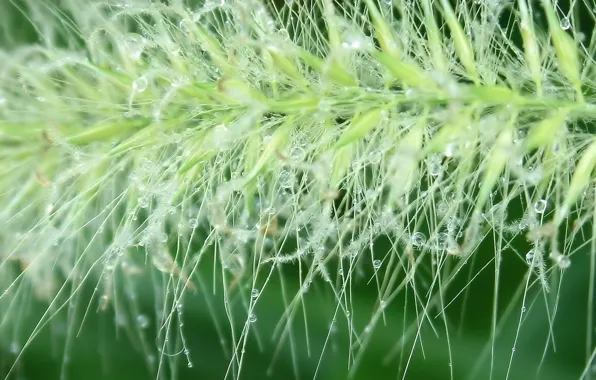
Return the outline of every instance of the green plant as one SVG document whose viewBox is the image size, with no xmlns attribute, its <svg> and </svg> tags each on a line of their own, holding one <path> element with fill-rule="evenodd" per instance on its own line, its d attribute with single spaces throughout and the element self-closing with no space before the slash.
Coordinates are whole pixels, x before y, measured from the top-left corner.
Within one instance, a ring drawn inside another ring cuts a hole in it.
<svg viewBox="0 0 596 380">
<path fill-rule="evenodd" d="M 185 293 L 216 294 L 225 307 L 231 332 L 227 377 L 243 377 L 245 347 L 257 319 L 257 303 L 267 291 L 282 293 L 284 311 L 276 331 L 280 346 L 293 344 L 292 326 L 302 319 L 309 335 L 304 296 L 313 281 L 334 296 L 337 317 L 345 317 L 350 342 L 349 363 L 356 368 L 389 304 L 405 294 L 416 315 L 402 334 L 415 339 L 402 358 L 404 375 L 422 330 L 430 327 L 445 340 L 451 362 L 453 326 L 445 311 L 452 301 L 461 299 L 477 274 L 490 266 L 494 271 L 488 351 L 492 360 L 503 319 L 516 318 L 515 349 L 527 306 L 540 301 L 552 331 L 561 281 L 582 247 L 589 247 L 589 268 L 585 376 L 595 353 L 591 336 L 596 243 L 593 234 L 596 146 L 593 129 L 596 108 L 594 58 L 596 38 L 581 35 L 579 22 L 595 23 L 594 3 L 573 1 L 567 9 L 550 1 L 388 1 L 358 0 L 348 3 L 323 0 L 278 4 L 259 1 L 152 2 L 148 0 L 33 2 L 10 2 L 36 29 L 39 42 L 22 44 L 12 29 L 3 34 L 5 49 L 0 51 L 0 280 L 6 290 L 0 300 L 6 312 L 1 326 L 11 332 L 17 305 L 32 294 L 50 305 L 27 338 L 14 349 L 19 354 L 61 312 L 71 321 L 96 310 L 132 317 L 142 326 L 133 330 L 143 351 L 153 352 L 151 340 L 143 337 L 148 320 L 134 294 L 149 282 L 155 291 L 156 356 L 148 355 L 153 377 L 176 377 L 179 356 L 192 362 L 182 320 Z M 377 297 L 364 325 L 353 320 L 352 287 L 368 280 L 376 282 Z M 522 284 L 514 298 L 503 300 L 500 291 L 504 277 Z M 504 256 L 526 267 L 521 275 L 510 274 Z M 94 287 L 92 301 L 82 295 L 87 283 Z M 67 351 L 78 328 L 70 327 L 66 340 Z M 455 285 L 457 294 L 446 297 Z"/>
</svg>

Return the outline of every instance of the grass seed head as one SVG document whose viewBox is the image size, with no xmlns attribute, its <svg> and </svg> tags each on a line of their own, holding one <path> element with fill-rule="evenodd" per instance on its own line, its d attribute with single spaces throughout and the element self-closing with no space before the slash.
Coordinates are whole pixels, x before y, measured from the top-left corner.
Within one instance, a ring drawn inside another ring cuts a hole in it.
<svg viewBox="0 0 596 380">
<path fill-rule="evenodd" d="M 86 302 L 103 312 L 134 321 L 154 378 L 175 376 L 180 355 L 193 367 L 182 313 L 199 299 L 225 307 L 216 322 L 231 364 L 227 377 L 241 377 L 248 343 L 257 328 L 276 335 L 279 346 L 289 344 L 294 356 L 296 313 L 303 313 L 308 338 L 308 296 L 328 294 L 349 323 L 349 369 L 355 375 L 372 338 L 371 332 L 404 296 L 408 299 L 399 346 L 416 350 L 427 327 L 445 338 L 450 362 L 456 360 L 451 302 L 461 300 L 492 265 L 494 292 L 487 354 L 500 342 L 501 306 L 545 301 L 549 335 L 553 331 L 559 288 L 565 270 L 583 269 L 593 278 L 594 265 L 571 265 L 584 245 L 595 247 L 593 232 L 595 197 L 593 175 L 596 153 L 592 126 L 596 117 L 594 66 L 595 44 L 579 39 L 579 22 L 562 17 L 553 1 L 541 0 L 541 8 L 528 1 L 312 1 L 174 1 L 122 0 L 116 3 L 92 0 L 10 3 L 0 29 L 0 136 L 0 281 L 1 337 L 10 336 L 20 317 L 10 306 L 32 295 L 49 305 L 38 326 L 13 343 L 19 358 L 45 325 L 58 318 L 57 308 L 75 319 L 72 302 Z M 284 311 L 277 328 L 263 324 L 269 319 L 259 303 L 281 291 Z M 478 367 L 490 361 L 482 375 L 525 376 L 517 367 L 496 368 L 489 353 L 478 360 Z M 25 42 L 11 29 L 13 10 L 33 29 L 36 38 Z M 155 315 L 141 313 L 138 289 L 154 289 Z M 376 286 L 377 300 L 355 304 L 357 284 Z M 523 284 L 519 293 L 502 293 L 503 278 Z M 595 13 L 582 2 L 572 2 L 570 15 Z M 147 343 L 148 330 L 155 324 L 157 348 Z M 586 333 L 586 357 L 594 352 L 590 331 Z M 222 317 L 233 327 L 231 335 L 219 328 Z M 518 336 L 521 329 L 524 311 L 512 325 Z M 87 285 L 94 287 L 93 300 L 83 298 Z M 178 355 L 169 353 L 172 341 L 180 342 Z M 236 330 L 238 316 L 245 319 L 244 330 Z M 479 375 L 466 359 L 471 378 Z M 508 353 L 512 364 L 517 337 Z M 417 359 L 405 358 L 402 369 Z"/>
</svg>

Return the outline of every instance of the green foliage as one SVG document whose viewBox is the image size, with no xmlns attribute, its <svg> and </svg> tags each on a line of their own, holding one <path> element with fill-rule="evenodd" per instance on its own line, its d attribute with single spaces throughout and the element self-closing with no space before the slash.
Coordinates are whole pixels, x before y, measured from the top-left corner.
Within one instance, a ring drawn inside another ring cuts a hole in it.
<svg viewBox="0 0 596 380">
<path fill-rule="evenodd" d="M 223 0 L 219 1 L 79 0 L 16 2 L 3 3 L 0 72 L 0 332 L 6 378 L 33 375 L 42 351 L 57 352 L 44 376 L 103 378 L 112 362 L 118 369 L 109 377 L 170 379 L 201 375 L 206 378 L 347 378 L 393 377 L 589 379 L 596 350 L 593 343 L 596 260 L 594 233 L 596 143 L 593 129 L 596 116 L 594 4 L 515 1 L 299 1 Z M 31 33 L 16 33 L 17 24 L 28 24 Z M 121 364 L 126 356 L 136 364 Z"/>
</svg>

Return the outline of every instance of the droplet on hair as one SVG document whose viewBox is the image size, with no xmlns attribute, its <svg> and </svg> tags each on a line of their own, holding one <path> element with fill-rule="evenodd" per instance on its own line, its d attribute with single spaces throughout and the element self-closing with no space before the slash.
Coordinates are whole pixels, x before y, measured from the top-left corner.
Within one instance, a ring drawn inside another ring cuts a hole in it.
<svg viewBox="0 0 596 380">
<path fill-rule="evenodd" d="M 140 328 L 145 329 L 149 327 L 149 319 L 146 315 L 142 314 L 141 314 L 137 316 L 137 322 Z"/>
<path fill-rule="evenodd" d="M 145 76 L 141 76 L 133 81 L 132 86 L 133 90 L 137 93 L 141 93 L 145 91 L 147 89 L 148 85 L 148 81 L 146 77 Z"/>
<path fill-rule="evenodd" d="M 380 268 L 382 264 L 382 261 L 378 259 L 377 259 L 373 261 L 373 268 L 376 270 Z"/>
<path fill-rule="evenodd" d="M 425 244 L 426 240 L 426 237 L 424 233 L 420 232 L 415 232 L 411 237 L 411 241 L 412 245 L 416 248 L 420 248 L 421 247 Z"/>
<path fill-rule="evenodd" d="M 547 203 L 547 201 L 543 199 L 539 199 L 541 200 L 536 201 L 534 205 L 534 211 L 538 214 L 543 214 L 546 209 Z"/>
</svg>

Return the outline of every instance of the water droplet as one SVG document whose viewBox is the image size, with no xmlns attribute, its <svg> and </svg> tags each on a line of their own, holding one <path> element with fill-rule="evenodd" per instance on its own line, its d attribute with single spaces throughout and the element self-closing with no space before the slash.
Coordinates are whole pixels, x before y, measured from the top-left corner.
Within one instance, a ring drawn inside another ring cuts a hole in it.
<svg viewBox="0 0 596 380">
<path fill-rule="evenodd" d="M 543 199 L 539 199 L 541 200 L 536 201 L 534 205 L 534 211 L 539 214 L 545 213 L 544 212 L 545 210 L 547 205 L 547 201 Z"/>
<path fill-rule="evenodd" d="M 140 93 L 144 92 L 147 89 L 148 85 L 148 80 L 145 76 L 141 76 L 133 81 L 132 86 L 133 91 Z"/>
<path fill-rule="evenodd" d="M 436 244 L 436 248 L 440 250 L 445 250 L 447 247 L 449 240 L 450 240 L 448 234 L 443 232 L 442 232 L 438 234 Z"/>
<path fill-rule="evenodd" d="M 142 196 L 138 198 L 138 203 L 141 208 L 147 208 L 149 204 L 149 201 L 147 197 Z"/>
<path fill-rule="evenodd" d="M 186 18 L 181 21 L 180 22 L 178 25 L 184 34 L 189 34 L 192 27 L 192 21 Z"/>
<path fill-rule="evenodd" d="M 570 27 L 571 26 L 570 21 L 568 17 L 563 17 L 561 20 L 561 28 L 564 30 L 568 30 Z"/>
<path fill-rule="evenodd" d="M 580 32 L 579 33 L 578 31 L 577 36 L 578 41 L 583 42 L 585 41 L 586 37 L 584 33 Z"/>
<path fill-rule="evenodd" d="M 20 345 L 16 342 L 12 341 L 14 342 L 11 342 L 9 349 L 10 352 L 15 355 L 18 355 L 21 350 L 21 349 Z"/>
<path fill-rule="evenodd" d="M 213 128 L 212 135 L 213 142 L 216 146 L 218 148 L 222 150 L 227 147 L 227 144 L 232 140 L 233 136 L 229 129 L 227 128 L 225 124 L 219 124 Z M 218 158 L 220 157 L 218 154 Z"/>
<path fill-rule="evenodd" d="M 149 319 L 146 315 L 142 314 L 141 314 L 137 316 L 137 322 L 139 326 L 143 329 L 145 329 L 149 327 Z"/>
<path fill-rule="evenodd" d="M 293 187 L 294 181 L 294 177 L 291 171 L 284 169 L 279 174 L 279 183 L 281 187 L 287 189 Z"/>
<path fill-rule="evenodd" d="M 425 244 L 426 240 L 426 236 L 421 232 L 415 232 L 411 237 L 411 242 L 416 248 L 420 248 L 421 246 Z"/>
<path fill-rule="evenodd" d="M 372 46 L 371 42 L 368 37 L 363 34 L 358 28 L 354 28 L 344 33 L 344 40 L 342 43 L 342 47 L 347 50 L 369 50 Z"/>
<path fill-rule="evenodd" d="M 255 314 L 251 313 L 248 318 L 248 321 L 251 323 L 253 323 L 257 321 L 257 318 Z"/>
<path fill-rule="evenodd" d="M 193 218 L 189 220 L 189 227 L 192 229 L 196 228 L 198 224 L 198 220 Z"/>
<path fill-rule="evenodd" d="M 569 257 L 564 255 L 558 255 L 556 259 L 556 262 L 560 269 L 565 269 L 569 267 L 571 263 L 571 261 Z"/>
<path fill-rule="evenodd" d="M 442 171 L 441 157 L 437 154 L 433 155 L 427 159 L 427 163 L 428 171 L 431 176 L 435 177 L 440 175 Z"/>
<path fill-rule="evenodd" d="M 533 250 L 529 250 L 525 257 L 526 263 L 531 266 L 534 258 L 534 252 Z"/>
<path fill-rule="evenodd" d="M 260 294 L 260 291 L 257 289 L 253 288 L 251 292 L 251 297 L 254 298 L 258 298 Z"/>
<path fill-rule="evenodd" d="M 144 49 L 145 42 L 144 38 L 140 35 L 136 33 L 128 33 L 123 39 L 123 46 L 130 58 L 137 61 L 140 57 Z"/>
<path fill-rule="evenodd" d="M 294 146 L 290 149 L 290 153 L 289 155 L 290 159 L 294 162 L 301 162 L 304 158 L 305 152 L 303 148 L 299 146 Z"/>
<path fill-rule="evenodd" d="M 523 143 L 524 139 L 526 138 L 527 134 L 525 130 L 519 129 L 520 130 L 516 130 L 514 139 L 513 140 L 514 143 L 519 145 L 519 144 Z"/>
<path fill-rule="evenodd" d="M 304 293 L 308 292 L 308 291 L 310 287 L 310 282 L 306 282 L 308 283 L 303 284 L 302 288 L 302 292 Z"/>
<path fill-rule="evenodd" d="M 373 266 L 375 270 L 379 269 L 381 267 L 382 263 L 382 261 L 378 259 L 377 259 L 373 261 Z"/>
<path fill-rule="evenodd" d="M 441 201 L 437 204 L 436 209 L 438 214 L 441 215 L 445 215 L 449 210 L 449 206 L 448 202 L 444 201 Z"/>
<path fill-rule="evenodd" d="M 109 296 L 106 294 L 105 294 L 101 296 L 99 300 L 99 308 L 100 310 L 104 310 L 106 309 L 109 302 Z"/>
</svg>

